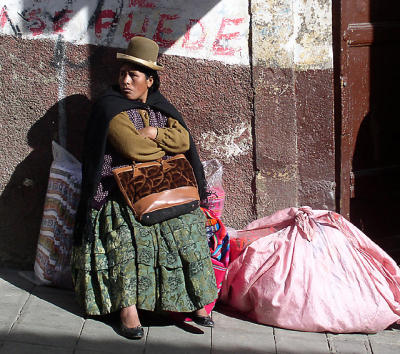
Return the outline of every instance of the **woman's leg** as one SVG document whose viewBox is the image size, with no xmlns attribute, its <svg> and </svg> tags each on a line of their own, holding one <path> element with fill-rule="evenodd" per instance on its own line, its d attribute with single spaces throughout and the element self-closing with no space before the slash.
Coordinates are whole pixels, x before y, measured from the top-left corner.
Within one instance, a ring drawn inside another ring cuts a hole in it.
<svg viewBox="0 0 400 354">
<path fill-rule="evenodd" d="M 194 312 L 194 316 L 192 316 L 192 320 L 197 324 L 207 327 L 214 327 L 214 323 L 210 316 L 207 313 L 204 307 L 202 307 L 202 308 L 195 311 Z"/>
<path fill-rule="evenodd" d="M 126 327 L 129 328 L 135 328 L 142 325 L 141 324 L 138 315 L 137 309 L 135 305 L 134 305 L 121 309 L 120 314 L 121 323 Z"/>
<path fill-rule="evenodd" d="M 137 310 L 135 305 L 134 305 L 121 309 L 120 314 L 121 323 L 120 328 L 120 334 L 125 337 L 131 339 L 141 339 L 144 335 L 144 330 L 141 325 L 138 315 Z"/>
<path fill-rule="evenodd" d="M 208 314 L 203 306 L 202 308 L 197 310 L 193 313 L 195 313 L 195 315 L 199 316 L 204 317 L 208 316 Z"/>
</svg>

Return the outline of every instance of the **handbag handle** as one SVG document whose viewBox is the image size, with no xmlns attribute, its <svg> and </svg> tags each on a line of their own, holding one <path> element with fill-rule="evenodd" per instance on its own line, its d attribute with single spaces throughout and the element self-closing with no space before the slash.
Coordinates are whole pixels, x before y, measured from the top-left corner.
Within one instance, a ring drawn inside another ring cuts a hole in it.
<svg viewBox="0 0 400 354">
<path fill-rule="evenodd" d="M 132 167 L 139 165 L 147 166 L 143 164 L 148 164 L 150 165 L 156 162 L 157 162 L 161 165 L 162 165 L 164 161 L 168 161 L 173 160 L 179 158 L 185 158 L 185 155 L 181 153 L 180 153 L 166 160 L 164 160 L 161 158 L 152 161 L 142 162 L 136 162 L 132 160 Z"/>
<path fill-rule="evenodd" d="M 144 166 L 142 167 L 149 166 L 150 166 L 156 163 L 162 165 L 162 160 L 161 158 L 156 160 L 151 161 L 143 162 L 132 161 L 131 167 L 132 166 L 134 168 L 140 166 Z"/>
</svg>

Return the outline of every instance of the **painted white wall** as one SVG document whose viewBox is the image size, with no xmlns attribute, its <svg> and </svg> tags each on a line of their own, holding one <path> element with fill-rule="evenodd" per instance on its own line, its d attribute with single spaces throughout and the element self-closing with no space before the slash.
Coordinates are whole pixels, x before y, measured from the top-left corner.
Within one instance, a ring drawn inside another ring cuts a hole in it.
<svg viewBox="0 0 400 354">
<path fill-rule="evenodd" d="M 156 39 L 163 53 L 201 59 L 222 61 L 227 64 L 249 65 L 248 41 L 249 23 L 248 0 L 109 0 L 105 0 L 101 10 L 101 16 L 94 21 L 93 16 L 99 1 L 75 0 L 0 0 L 0 35 L 18 35 L 28 39 L 51 39 L 56 40 L 58 36 L 63 36 L 64 40 L 76 44 L 91 44 L 125 48 L 132 35 L 137 34 Z M 64 8 L 66 17 L 56 23 L 52 21 Z"/>
<path fill-rule="evenodd" d="M 332 0 L 251 0 L 253 51 L 253 65 L 261 64 L 269 67 L 288 68 L 294 68 L 298 70 L 321 69 L 331 69 L 333 65 L 332 40 Z"/>
<path fill-rule="evenodd" d="M 67 41 L 76 44 L 91 44 L 125 48 L 131 36 L 135 34 L 144 35 L 157 41 L 160 45 L 161 51 L 167 54 L 209 60 L 215 60 L 230 64 L 249 65 L 249 0 L 104 0 L 101 17 L 94 21 L 93 16 L 99 1 L 95 0 L 0 0 L 0 35 L 18 35 L 30 39 L 55 39 L 60 35 Z M 332 68 L 332 0 L 251 0 L 253 64 L 263 64 L 270 67 L 293 67 L 299 70 Z M 67 10 L 64 19 L 55 24 L 51 20 L 63 9 Z M 116 21 L 112 23 L 115 15 Z"/>
</svg>

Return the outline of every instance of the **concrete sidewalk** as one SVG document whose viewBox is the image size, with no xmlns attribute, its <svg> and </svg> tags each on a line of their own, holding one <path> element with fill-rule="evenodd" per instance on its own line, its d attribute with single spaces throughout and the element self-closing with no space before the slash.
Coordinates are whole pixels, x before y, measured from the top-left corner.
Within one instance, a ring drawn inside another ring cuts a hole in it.
<svg viewBox="0 0 400 354">
<path fill-rule="evenodd" d="M 16 270 L 0 269 L 0 354 L 28 354 L 117 353 L 238 353 L 308 353 L 357 353 L 396 354 L 400 353 L 400 329 L 391 329 L 372 335 L 357 334 L 339 335 L 291 331 L 257 324 L 230 317 L 216 311 L 212 314 L 217 326 L 213 330 L 189 324 L 176 326 L 172 323 L 157 321 L 151 318 L 147 319 L 145 338 L 139 341 L 128 340 L 118 335 L 114 329 L 118 318 L 106 318 L 104 322 L 94 319 L 85 319 L 74 300 L 73 292 L 69 291 L 35 285 L 21 277 Z"/>
</svg>

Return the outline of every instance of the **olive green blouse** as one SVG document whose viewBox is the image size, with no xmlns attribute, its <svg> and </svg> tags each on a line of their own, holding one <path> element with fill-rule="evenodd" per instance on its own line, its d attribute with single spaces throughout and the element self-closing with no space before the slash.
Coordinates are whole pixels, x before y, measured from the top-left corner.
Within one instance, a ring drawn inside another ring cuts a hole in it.
<svg viewBox="0 0 400 354">
<path fill-rule="evenodd" d="M 108 139 L 112 146 L 120 153 L 124 156 L 135 161 L 142 162 L 155 160 L 161 158 L 167 153 L 171 154 L 184 153 L 189 149 L 190 145 L 188 131 L 176 120 L 172 118 L 168 118 L 166 128 L 157 128 L 157 135 L 155 139 L 151 139 L 140 135 L 126 112 L 121 112 L 112 119 L 109 126 Z M 138 110 L 141 116 L 145 127 L 149 127 L 149 116 L 147 110 Z"/>
</svg>

